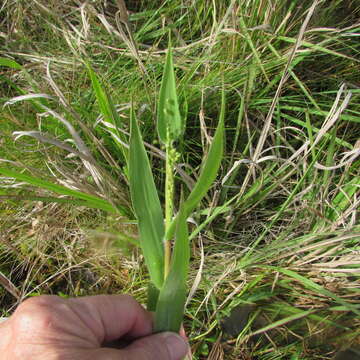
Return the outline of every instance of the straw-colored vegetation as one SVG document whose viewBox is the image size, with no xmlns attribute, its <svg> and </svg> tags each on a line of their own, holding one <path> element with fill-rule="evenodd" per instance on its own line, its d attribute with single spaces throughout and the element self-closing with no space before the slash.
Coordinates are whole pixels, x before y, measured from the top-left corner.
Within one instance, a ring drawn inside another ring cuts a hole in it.
<svg viewBox="0 0 360 360">
<path fill-rule="evenodd" d="M 0 5 L 0 296 L 2 316 L 9 315 L 19 301 L 27 297 L 48 293 L 64 296 L 127 292 L 146 304 L 149 274 L 144 246 L 140 219 L 149 220 L 138 198 L 141 168 L 134 167 L 136 158 L 147 154 L 160 206 L 168 241 L 176 234 L 186 245 L 185 236 L 175 224 L 187 222 L 190 244 L 190 264 L 184 326 L 191 342 L 194 359 L 331 359 L 339 348 L 360 346 L 360 229 L 357 212 L 360 192 L 359 156 L 360 152 L 360 4 L 356 1 L 236 0 L 82 1 L 4 0 Z M 161 107 L 176 104 L 161 97 L 161 89 L 174 90 L 162 81 L 170 34 L 180 116 L 169 109 L 175 125 L 172 131 L 158 112 Z M 224 115 L 225 142 L 219 170 L 211 149 L 217 144 L 220 114 Z M 161 245 L 158 252 L 169 268 L 159 267 L 161 276 L 171 272 L 170 245 L 165 259 Z M 197 182 L 209 191 L 200 191 Z"/>
</svg>

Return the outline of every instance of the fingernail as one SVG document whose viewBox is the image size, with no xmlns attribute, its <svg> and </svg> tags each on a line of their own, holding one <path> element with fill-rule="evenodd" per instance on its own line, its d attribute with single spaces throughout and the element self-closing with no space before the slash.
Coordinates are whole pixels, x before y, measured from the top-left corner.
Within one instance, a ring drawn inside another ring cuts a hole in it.
<svg viewBox="0 0 360 360">
<path fill-rule="evenodd" d="M 180 336 L 175 333 L 167 332 L 166 332 L 162 334 L 162 335 L 171 357 L 171 360 L 179 360 L 181 359 L 187 354 L 188 350 L 188 345 L 184 339 Z"/>
</svg>

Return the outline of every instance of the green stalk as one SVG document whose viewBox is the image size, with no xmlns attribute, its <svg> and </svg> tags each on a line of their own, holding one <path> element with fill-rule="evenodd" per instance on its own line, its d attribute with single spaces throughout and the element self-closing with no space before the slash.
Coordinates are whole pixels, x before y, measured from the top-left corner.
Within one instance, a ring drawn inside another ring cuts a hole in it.
<svg viewBox="0 0 360 360">
<path fill-rule="evenodd" d="M 173 169 L 178 156 L 176 151 L 171 141 L 166 146 L 166 168 L 165 191 L 165 234 L 170 227 L 172 222 L 173 212 L 174 184 L 174 174 Z M 171 238 L 166 238 L 165 236 L 164 243 L 164 279 L 166 279 L 168 275 L 170 270 L 171 254 Z"/>
<path fill-rule="evenodd" d="M 184 211 L 185 216 L 188 217 L 195 208 L 201 201 L 215 180 L 223 157 L 224 145 L 224 129 L 225 107 L 225 93 L 223 88 L 222 95 L 220 117 L 213 141 L 206 157 L 203 161 L 201 173 L 196 184 L 185 202 Z M 179 213 L 165 229 L 165 243 L 174 237 L 178 223 Z"/>
<path fill-rule="evenodd" d="M 171 149 L 171 144 L 166 144 L 166 168 L 165 191 L 165 234 L 170 225 L 173 211 L 173 198 L 174 178 L 172 168 L 172 160 L 170 155 Z M 164 244 L 164 280 L 166 279 L 170 269 L 171 253 L 171 243 L 170 239 L 164 239 L 165 243 Z"/>
</svg>

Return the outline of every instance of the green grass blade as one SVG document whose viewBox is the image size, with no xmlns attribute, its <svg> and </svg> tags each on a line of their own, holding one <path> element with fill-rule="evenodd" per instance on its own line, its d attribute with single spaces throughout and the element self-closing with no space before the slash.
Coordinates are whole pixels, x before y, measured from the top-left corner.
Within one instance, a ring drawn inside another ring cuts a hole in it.
<svg viewBox="0 0 360 360">
<path fill-rule="evenodd" d="M 311 52 L 317 51 L 321 52 L 325 54 L 350 60 L 356 62 L 360 62 L 360 60 L 332 50 L 318 44 L 314 44 L 310 42 L 305 41 L 301 41 L 301 46 L 304 47 L 308 49 L 307 51 L 303 51 L 303 55 L 307 55 L 313 53 Z M 284 41 L 287 42 L 294 44 L 295 44 L 297 39 L 284 36 L 278 36 L 278 40 Z M 322 44 L 323 44 L 330 41 L 330 39 L 326 40 L 328 41 L 323 41 Z"/>
<path fill-rule="evenodd" d="M 241 267 L 247 266 L 249 259 L 255 250 L 258 245 L 264 238 L 268 233 L 272 227 L 285 211 L 293 199 L 299 191 L 303 185 L 304 181 L 306 180 L 313 169 L 314 165 L 321 153 L 321 151 L 324 146 L 324 144 L 320 149 L 316 156 L 313 160 L 309 165 L 307 169 L 301 178 L 297 182 L 291 193 L 289 194 L 287 198 L 281 205 L 277 212 L 272 219 L 270 223 L 265 225 L 265 229 L 263 231 L 249 248 L 249 249 L 242 258 L 238 265 Z"/>
<path fill-rule="evenodd" d="M 291 315 L 276 321 L 253 332 L 249 335 L 249 337 L 263 333 L 289 323 L 290 322 L 306 317 L 314 313 L 317 310 L 298 310 L 298 313 Z"/>
<path fill-rule="evenodd" d="M 174 73 L 173 58 L 170 43 L 166 58 L 166 62 L 163 74 L 159 97 L 157 113 L 157 128 L 159 137 L 162 142 L 166 144 L 179 138 L 182 132 L 182 128 L 183 128 L 180 114 L 177 94 L 176 90 L 175 71 Z"/>
<path fill-rule="evenodd" d="M 270 82 L 263 64 L 261 60 L 260 55 L 255 45 L 252 40 L 245 23 L 243 17 L 239 17 L 239 22 L 241 29 L 244 34 L 246 41 L 251 49 L 252 52 L 264 76 L 268 83 Z"/>
<path fill-rule="evenodd" d="M 92 207 L 114 213 L 117 212 L 117 209 L 107 201 L 98 197 L 78 191 L 69 189 L 63 186 L 56 184 L 25 174 L 18 172 L 2 167 L 0 167 L 0 174 L 4 175 L 37 187 L 44 189 L 49 190 L 61 195 L 65 195 L 73 197 L 77 199 L 83 200 Z"/>
<path fill-rule="evenodd" d="M 310 290 L 315 291 L 320 294 L 331 299 L 336 302 L 342 305 L 347 309 L 352 311 L 360 317 L 360 311 L 356 305 L 345 300 L 328 290 L 322 286 L 307 278 L 301 275 L 294 271 L 287 269 L 279 267 L 273 267 L 264 265 L 263 267 L 266 269 L 270 269 L 272 268 L 298 281 L 306 288 Z"/>
<path fill-rule="evenodd" d="M 118 147 L 119 147 L 125 161 L 127 162 L 129 154 L 128 153 L 128 149 L 121 143 L 126 143 L 127 141 L 123 134 L 118 130 L 121 123 L 121 120 L 111 99 L 108 95 L 105 90 L 102 86 L 97 76 L 94 71 L 88 63 L 87 68 L 97 100 L 100 110 L 103 116 L 105 122 L 109 123 L 113 127 L 108 131 L 110 131 Z"/>
<path fill-rule="evenodd" d="M 150 164 L 136 120 L 133 107 L 131 113 L 131 130 L 129 160 L 129 179 L 132 202 L 138 222 L 140 237 L 140 243 L 148 270 L 153 283 L 157 288 L 161 288 L 164 276 L 163 271 L 164 255 L 163 242 L 165 230 L 162 210 L 151 170 Z"/>
<path fill-rule="evenodd" d="M 188 230 L 186 220 L 186 215 L 185 204 L 183 204 L 180 210 L 177 224 L 175 245 L 169 274 L 160 292 L 156 309 L 154 331 L 157 332 L 168 331 L 179 332 L 183 317 L 184 308 L 186 297 L 186 281 L 188 272 L 190 257 Z"/>
<path fill-rule="evenodd" d="M 22 69 L 22 66 L 15 61 L 11 59 L 7 58 L 0 57 L 0 66 L 4 66 L 19 70 Z"/>
<path fill-rule="evenodd" d="M 16 195 L 10 194 L 4 195 L 0 194 L 0 199 L 12 200 L 21 201 L 39 201 L 47 203 L 71 204 L 78 206 L 92 207 L 91 206 L 92 204 L 83 200 L 75 199 L 63 198 L 38 196 L 34 195 L 26 195 L 24 196 L 20 195 Z"/>
<path fill-rule="evenodd" d="M 337 218 L 341 216 L 352 203 L 351 199 L 354 195 L 359 189 L 360 181 L 360 176 L 356 176 L 344 186 L 342 187 L 342 191 L 339 191 L 333 200 L 332 199 L 331 205 L 327 208 L 325 213 L 327 218 L 332 221 L 336 221 Z"/>
</svg>

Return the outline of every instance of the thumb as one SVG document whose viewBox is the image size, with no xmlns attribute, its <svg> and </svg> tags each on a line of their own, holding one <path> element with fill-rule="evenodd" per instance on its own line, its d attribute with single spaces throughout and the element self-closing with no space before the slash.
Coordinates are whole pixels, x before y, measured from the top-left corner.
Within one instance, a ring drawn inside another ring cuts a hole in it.
<svg viewBox="0 0 360 360">
<path fill-rule="evenodd" d="M 121 349 L 115 349 L 106 347 L 98 349 L 92 352 L 92 359 L 101 360 L 154 360 L 152 359 L 161 360 L 182 360 L 187 354 L 189 350 L 189 346 L 185 339 L 184 339 L 178 334 L 170 332 L 164 332 L 140 338 L 135 340 L 129 345 Z M 88 359 L 88 357 L 84 357 L 84 359 Z M 83 359 L 81 356 L 79 359 Z"/>
<path fill-rule="evenodd" d="M 185 339 L 176 333 L 168 332 L 164 332 L 137 339 L 127 347 L 122 350 L 124 354 L 124 359 L 129 360 L 133 359 L 140 360 L 151 360 L 155 359 L 160 360 L 181 360 L 185 357 L 189 350 L 189 346 Z"/>
</svg>

